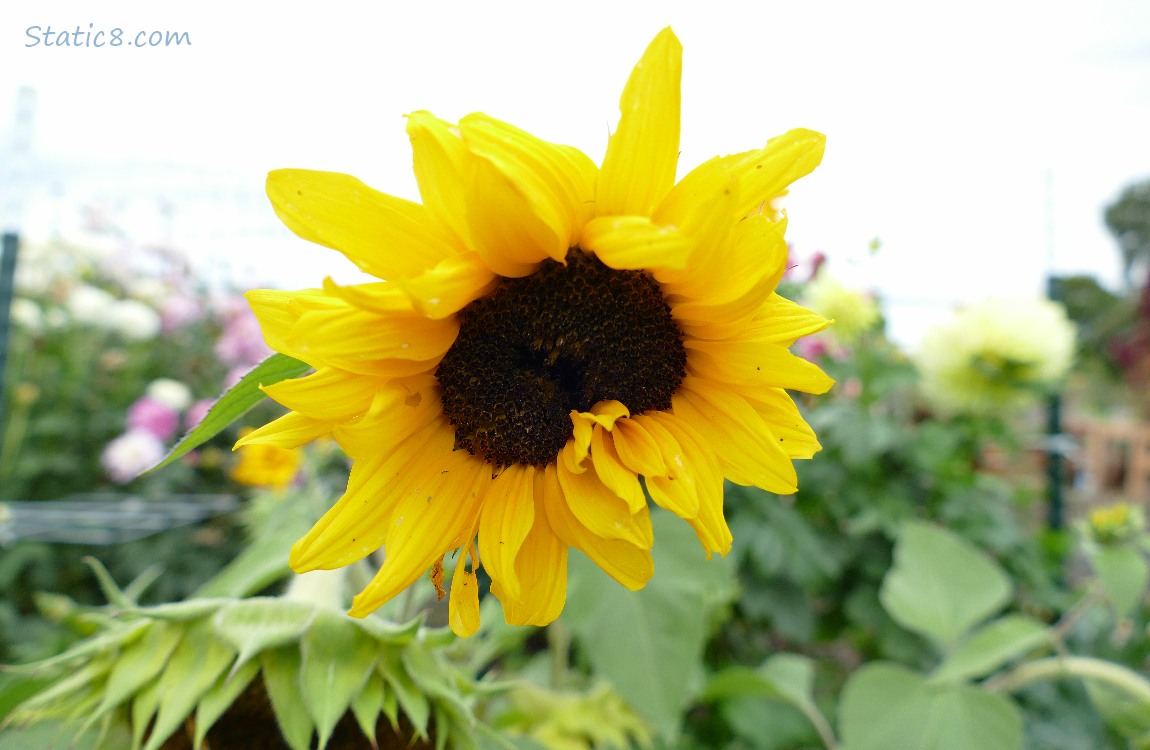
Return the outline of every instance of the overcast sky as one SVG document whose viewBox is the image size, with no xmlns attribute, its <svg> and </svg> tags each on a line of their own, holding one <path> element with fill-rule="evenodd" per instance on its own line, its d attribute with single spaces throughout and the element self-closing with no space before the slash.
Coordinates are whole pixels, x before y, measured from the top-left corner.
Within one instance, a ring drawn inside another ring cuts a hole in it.
<svg viewBox="0 0 1150 750">
<path fill-rule="evenodd" d="M 1038 292 L 1048 270 L 1093 272 L 1110 282 L 1117 280 L 1117 254 L 1099 213 L 1128 183 L 1150 178 L 1150 4 L 1142 0 L 1082 3 L 962 2 L 583 2 L 576 4 L 488 2 L 317 2 L 289 12 L 285 4 L 234 1 L 226 3 L 82 2 L 5 3 L 0 10 L 0 131 L 7 133 L 18 86 L 37 89 L 34 154 L 57 164 L 143 160 L 222 170 L 258 192 L 268 169 L 289 166 L 347 171 L 386 191 L 417 198 L 402 114 L 423 108 L 451 120 L 478 109 L 601 159 L 626 77 L 650 38 L 671 24 L 684 44 L 682 172 L 715 154 L 744 150 L 794 126 L 815 128 L 829 136 L 824 164 L 787 198 L 791 239 L 799 253 L 826 252 L 840 276 L 876 287 L 888 302 L 897 335 L 906 341 L 953 303 L 993 294 Z M 187 32 L 191 47 L 48 47 L 41 38 L 49 26 L 54 30 L 122 31 L 126 40 L 140 31 Z M 311 285 L 331 256 L 305 243 L 286 240 L 267 269 L 289 285 Z M 871 259 L 865 248 L 877 236 L 883 249 Z"/>
</svg>

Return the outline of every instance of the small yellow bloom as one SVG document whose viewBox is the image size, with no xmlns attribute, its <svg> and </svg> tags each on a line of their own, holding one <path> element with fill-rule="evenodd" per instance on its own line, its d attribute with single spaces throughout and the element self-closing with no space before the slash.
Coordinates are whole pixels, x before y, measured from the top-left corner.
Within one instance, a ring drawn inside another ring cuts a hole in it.
<svg viewBox="0 0 1150 750">
<path fill-rule="evenodd" d="M 295 477 L 301 464 L 301 451 L 267 444 L 251 444 L 242 446 L 238 449 L 239 459 L 230 472 L 231 478 L 238 483 L 249 486 L 281 489 L 289 485 Z M 251 433 L 247 429 L 244 434 Z"/>
<path fill-rule="evenodd" d="M 1090 529 L 1092 537 L 1099 543 L 1109 543 L 1123 541 L 1143 531 L 1145 527 L 1145 517 L 1141 508 L 1125 503 L 1116 503 L 1110 506 L 1096 509 L 1090 513 Z"/>
<path fill-rule="evenodd" d="M 681 44 L 668 28 L 652 41 L 624 88 L 619 120 L 601 166 L 573 147 L 552 144 L 484 114 L 470 113 L 457 124 L 417 111 L 406 120 L 422 204 L 383 194 L 344 174 L 286 169 L 269 174 L 268 193 L 278 216 L 301 238 L 338 250 L 381 282 L 289 292 L 262 290 L 247 295 L 270 347 L 314 366 L 315 373 L 264 389 L 291 412 L 240 442 L 294 447 L 330 434 L 354 461 L 346 494 L 291 551 L 296 572 L 349 565 L 384 545 L 387 557 L 377 576 L 355 600 L 350 614 L 364 617 L 447 557 L 455 562 L 450 581 L 451 628 L 465 636 L 479 626 L 477 566 L 485 567 L 509 623 L 545 625 L 559 616 L 565 602 L 568 548 L 580 549 L 625 587 L 639 590 L 653 573 L 653 535 L 647 497 L 692 524 L 706 554 L 727 554 L 733 541 L 723 515 L 723 478 L 787 495 L 797 488 L 793 460 L 809 458 L 821 447 L 787 390 L 824 393 L 833 382 L 820 369 L 788 351 L 796 339 L 827 327 L 828 320 L 774 293 L 787 265 L 786 217 L 770 208 L 792 182 L 813 170 L 823 157 L 823 135 L 793 129 L 754 150 L 708 160 L 676 183 L 679 156 Z"/>
</svg>

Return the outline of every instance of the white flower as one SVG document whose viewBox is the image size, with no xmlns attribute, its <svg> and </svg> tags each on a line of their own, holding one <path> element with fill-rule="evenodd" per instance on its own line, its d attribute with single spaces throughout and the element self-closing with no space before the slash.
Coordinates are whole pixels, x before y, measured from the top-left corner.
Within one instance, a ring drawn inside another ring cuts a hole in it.
<svg viewBox="0 0 1150 750">
<path fill-rule="evenodd" d="M 1062 305 L 1043 299 L 989 299 L 958 311 L 951 320 L 930 330 L 924 338 L 915 359 L 921 374 L 923 392 L 942 410 L 956 412 L 989 413 L 1005 408 L 1019 408 L 1031 404 L 1037 396 L 1056 387 L 1072 366 L 1077 334 Z"/>
<path fill-rule="evenodd" d="M 106 327 L 118 333 L 126 339 L 138 341 L 147 340 L 155 337 L 161 329 L 161 320 L 159 315 L 154 309 L 143 303 L 136 300 L 120 300 L 115 302 L 107 317 Z"/>
<path fill-rule="evenodd" d="M 112 308 L 117 304 L 117 300 L 110 294 L 102 289 L 86 284 L 78 284 L 71 289 L 65 302 L 65 307 L 73 319 L 82 324 L 106 327 Z"/>
<path fill-rule="evenodd" d="M 189 406 L 194 398 L 188 386 L 181 382 L 170 378 L 160 378 L 151 382 L 146 389 L 147 396 L 161 403 L 176 412 L 181 412 Z"/>
<path fill-rule="evenodd" d="M 110 442 L 105 448 L 101 458 L 101 462 L 110 478 L 118 484 L 126 484 L 145 470 L 159 462 L 164 454 L 164 444 L 151 433 L 143 430 L 131 430 Z"/>
<path fill-rule="evenodd" d="M 40 307 L 35 301 L 20 297 L 12 299 L 10 307 L 10 319 L 17 326 L 34 333 L 42 331 L 45 324 L 43 312 Z"/>
</svg>

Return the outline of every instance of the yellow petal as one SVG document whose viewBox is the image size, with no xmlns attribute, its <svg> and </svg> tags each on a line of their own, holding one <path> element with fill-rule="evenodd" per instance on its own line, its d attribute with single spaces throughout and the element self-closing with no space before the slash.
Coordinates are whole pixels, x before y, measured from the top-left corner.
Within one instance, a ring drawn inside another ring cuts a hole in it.
<svg viewBox="0 0 1150 750">
<path fill-rule="evenodd" d="M 301 315 L 308 310 L 341 308 L 342 304 L 338 299 L 332 299 L 321 290 L 314 290 L 294 291 L 268 290 L 253 290 L 246 293 L 245 297 L 259 324 L 265 341 L 271 349 L 313 364 L 306 354 L 288 343 L 291 332 Z"/>
<path fill-rule="evenodd" d="M 239 448 L 245 445 L 270 445 L 290 449 L 299 447 L 316 439 L 331 434 L 334 425 L 328 421 L 319 420 L 296 412 L 289 413 L 249 433 L 238 440 L 233 449 Z"/>
<path fill-rule="evenodd" d="M 452 631 L 459 637 L 470 637 L 478 630 L 480 623 L 478 580 L 473 570 L 467 570 L 466 560 L 468 556 L 465 547 L 461 547 L 452 580 L 449 604 L 449 624 Z"/>
<path fill-rule="evenodd" d="M 336 427 L 334 433 L 337 440 L 350 457 L 357 459 L 380 453 L 390 453 L 411 436 L 436 421 L 447 423 L 442 414 L 442 405 L 436 388 L 422 379 L 394 380 L 376 394 L 367 412 L 362 416 Z"/>
<path fill-rule="evenodd" d="M 450 233 L 459 247 L 467 247 L 469 243 L 469 230 L 466 220 L 466 169 L 467 151 L 457 127 L 425 111 L 408 114 L 406 129 L 412 147 L 414 171 L 423 204 L 429 214 Z"/>
<path fill-rule="evenodd" d="M 503 603 L 507 622 L 514 625 L 547 625 L 558 617 L 564 607 L 567 582 L 568 547 L 552 530 L 545 508 L 544 491 L 544 472 L 536 472 L 534 500 L 535 506 L 534 522 L 517 558 L 516 567 L 521 589 L 520 597 L 513 599 L 503 596 L 503 592 L 497 592 Z"/>
<path fill-rule="evenodd" d="M 791 396 L 778 387 L 767 389 L 754 389 L 745 393 L 744 397 L 760 415 L 766 423 L 770 425 L 772 434 L 777 438 L 781 447 L 792 459 L 809 459 L 822 448 L 814 431 L 803 418 Z"/>
<path fill-rule="evenodd" d="M 585 226 L 577 244 L 584 250 L 592 253 L 608 267 L 619 270 L 650 270 L 659 277 L 665 269 L 678 270 L 685 269 L 696 243 L 692 238 L 674 227 L 658 225 L 646 217 L 632 216 L 605 216 L 594 219 Z"/>
<path fill-rule="evenodd" d="M 560 228 L 549 225 L 546 219 L 536 214 L 531 201 L 497 166 L 487 159 L 473 156 L 469 161 L 468 178 L 469 182 L 467 219 L 474 249 L 491 269 L 500 276 L 517 278 L 532 274 L 546 258 L 563 261 L 570 246 Z"/>
<path fill-rule="evenodd" d="M 418 433 L 391 454 L 378 453 L 370 458 L 354 461 L 347 490 L 337 503 L 292 548 L 290 562 L 292 569 L 301 572 L 320 568 L 333 569 L 361 559 L 383 545 L 388 529 L 388 522 L 397 503 L 412 486 L 437 472 L 453 444 L 454 434 L 438 425 L 433 425 Z"/>
<path fill-rule="evenodd" d="M 475 252 L 467 252 L 452 256 L 439 262 L 435 267 L 411 279 L 400 280 L 395 283 L 410 299 L 415 308 L 426 317 L 433 319 L 441 319 L 457 312 L 471 302 L 493 291 L 497 283 L 497 277 Z"/>
<path fill-rule="evenodd" d="M 673 400 L 672 412 L 676 418 L 702 436 L 705 443 L 714 446 L 715 453 L 725 474 L 736 484 L 752 485 L 777 494 L 791 494 L 797 490 L 797 480 L 793 464 L 759 414 L 742 398 L 725 387 L 688 375 Z"/>
<path fill-rule="evenodd" d="M 621 117 L 616 131 L 610 137 L 599 180 L 596 207 L 597 215 L 632 215 L 649 216 L 674 184 L 679 150 L 680 120 L 681 44 L 668 27 L 652 41 L 631 74 L 620 100 Z"/>
<path fill-rule="evenodd" d="M 709 558 L 714 551 L 725 556 L 731 549 L 733 538 L 725 519 L 723 511 L 724 483 L 722 471 L 715 454 L 699 434 L 692 429 L 675 415 L 663 413 L 653 415 L 655 421 L 672 435 L 687 457 L 687 463 L 697 495 L 697 512 L 693 517 L 683 516 L 694 529 Z"/>
<path fill-rule="evenodd" d="M 751 323 L 739 336 L 742 337 L 789 347 L 798 339 L 825 329 L 831 324 L 830 320 L 777 294 L 771 294 L 764 306 L 756 313 Z"/>
<path fill-rule="evenodd" d="M 730 167 L 739 178 L 741 203 L 738 210 L 740 216 L 748 216 L 784 193 L 790 184 L 814 170 L 821 161 L 825 146 L 825 136 L 817 132 L 804 129 L 795 129 L 770 140 L 764 149 L 750 154 Z"/>
<path fill-rule="evenodd" d="M 653 543 L 653 536 L 650 524 L 649 513 L 645 507 L 633 513 L 627 504 L 615 494 L 613 490 L 604 485 L 595 472 L 571 473 L 563 462 L 558 462 L 558 475 L 563 494 L 573 515 L 593 534 L 608 539 L 620 539 L 649 550 Z"/>
<path fill-rule="evenodd" d="M 456 251 L 436 228 L 421 205 L 385 194 L 369 187 L 356 178 L 339 173 L 292 169 L 271 171 L 267 179 L 267 192 L 277 215 L 297 236 L 341 252 L 364 271 L 385 279 L 415 275 Z"/>
<path fill-rule="evenodd" d="M 745 387 L 749 390 L 755 388 L 783 388 L 817 394 L 825 393 L 835 382 L 816 365 L 796 356 L 780 345 L 748 340 L 703 341 L 688 339 L 684 343 L 688 356 L 688 370 L 706 379 Z"/>
<path fill-rule="evenodd" d="M 646 476 L 646 485 L 653 501 L 660 506 L 685 519 L 694 519 L 698 514 L 699 504 L 696 474 L 692 461 L 695 457 L 686 456 L 678 441 L 660 422 L 650 417 L 642 416 L 635 420 L 651 441 L 662 450 L 664 463 L 669 467 L 661 476 Z"/>
<path fill-rule="evenodd" d="M 484 566 L 493 579 L 499 581 L 501 586 L 511 598 L 518 598 L 520 594 L 520 583 L 516 570 L 515 560 L 534 522 L 534 467 L 515 464 L 508 467 L 495 479 L 486 495 L 480 517 L 479 532 L 479 546 Z"/>
<path fill-rule="evenodd" d="M 288 344 L 307 353 L 318 361 L 336 368 L 368 375 L 388 375 L 386 361 L 392 359 L 433 363 L 438 362 L 456 340 L 460 323 L 455 317 L 439 320 L 432 320 L 419 316 L 384 316 L 347 306 L 343 309 L 310 311 L 301 315 L 287 340 Z"/>
<path fill-rule="evenodd" d="M 609 434 L 605 429 L 599 427 L 594 430 L 591 445 L 591 458 L 596 473 L 603 484 L 626 503 L 628 508 L 632 514 L 639 512 L 647 503 L 636 473 L 628 469 L 619 458 Z"/>
<path fill-rule="evenodd" d="M 320 369 L 305 377 L 286 380 L 261 388 L 267 395 L 287 408 L 318 419 L 343 422 L 366 412 L 376 394 L 383 386 L 384 381 L 380 378 L 351 373 L 328 367 Z"/>
<path fill-rule="evenodd" d="M 366 588 L 354 600 L 349 615 L 357 617 L 364 617 L 413 583 L 446 551 L 461 546 L 465 532 L 473 522 L 490 483 L 490 465 L 462 451 L 449 453 L 436 472 L 422 476 L 415 487 L 407 492 L 396 505 L 388 524 L 385 544 L 386 558 L 383 566 Z"/>
<path fill-rule="evenodd" d="M 520 129 L 480 113 L 473 113 L 463 118 L 459 126 L 464 142 L 471 153 L 492 163 L 517 187 L 528 201 L 534 214 L 554 230 L 564 243 L 564 250 L 577 244 L 581 229 L 593 214 L 597 167 L 586 155 L 574 148 L 546 142 Z M 552 256 L 556 261 L 564 258 Z"/>
<path fill-rule="evenodd" d="M 619 539 L 607 539 L 597 535 L 580 522 L 571 511 L 558 478 L 556 466 L 548 465 L 543 473 L 542 486 L 542 495 L 548 521 L 555 534 L 566 544 L 582 551 L 596 564 L 622 585 L 631 590 L 641 589 L 653 574 L 653 560 L 648 550 Z"/>
<path fill-rule="evenodd" d="M 624 419 L 617 422 L 613 435 L 614 448 L 623 464 L 634 473 L 649 477 L 666 475 L 667 468 L 657 443 L 647 430 L 636 419 Z"/>
</svg>

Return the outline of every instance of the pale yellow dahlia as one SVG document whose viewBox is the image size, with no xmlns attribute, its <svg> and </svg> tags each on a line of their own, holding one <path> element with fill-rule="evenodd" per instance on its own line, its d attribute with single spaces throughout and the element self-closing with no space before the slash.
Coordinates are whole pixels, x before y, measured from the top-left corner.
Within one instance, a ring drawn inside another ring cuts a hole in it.
<svg viewBox="0 0 1150 750">
<path fill-rule="evenodd" d="M 484 566 L 510 623 L 543 625 L 557 618 L 565 602 L 568 547 L 580 549 L 625 587 L 639 590 L 652 574 L 652 532 L 646 497 L 692 524 L 707 554 L 728 552 L 732 539 L 723 515 L 723 479 L 784 494 L 797 489 L 792 459 L 810 457 L 821 447 L 785 389 L 824 393 L 832 382 L 821 370 L 787 351 L 795 339 L 826 327 L 827 320 L 773 293 L 786 265 L 785 219 L 771 203 L 822 159 L 823 135 L 794 130 L 758 149 L 707 161 L 675 184 L 679 144 L 681 45 L 669 28 L 658 35 L 633 71 L 621 99 L 622 116 L 600 168 L 577 149 L 548 143 L 482 113 L 467 115 L 457 126 L 420 111 L 407 119 L 422 205 L 386 195 L 342 174 L 287 169 L 270 174 L 267 189 L 278 216 L 300 237 L 337 249 L 381 282 L 292 292 L 258 290 L 248 295 L 270 347 L 314 366 L 314 374 L 268 386 L 266 393 L 293 411 L 242 440 L 291 447 L 331 434 L 354 461 L 346 494 L 292 550 L 291 565 L 297 572 L 348 565 L 383 546 L 387 558 L 373 581 L 354 600 L 351 615 L 365 616 L 430 570 L 438 579 L 445 554 L 454 553 L 449 622 L 458 634 L 470 634 L 479 626 L 476 567 Z"/>
</svg>

